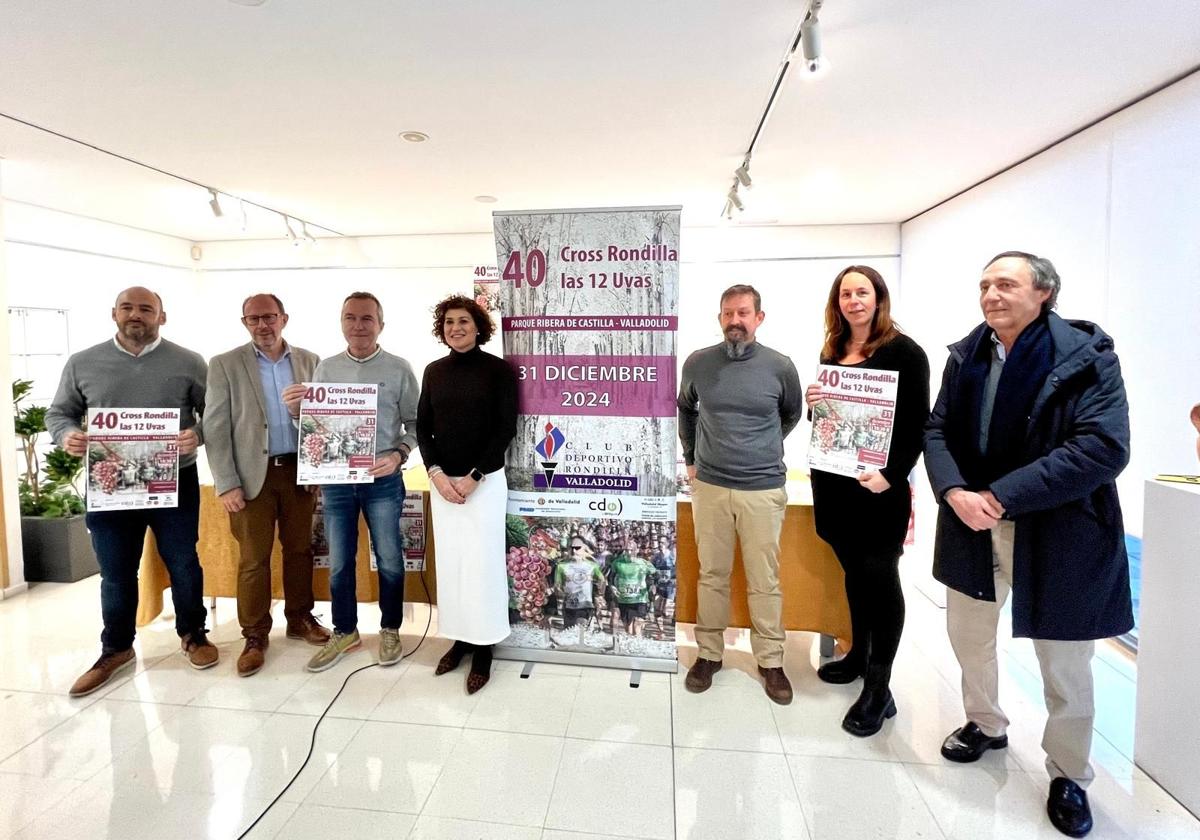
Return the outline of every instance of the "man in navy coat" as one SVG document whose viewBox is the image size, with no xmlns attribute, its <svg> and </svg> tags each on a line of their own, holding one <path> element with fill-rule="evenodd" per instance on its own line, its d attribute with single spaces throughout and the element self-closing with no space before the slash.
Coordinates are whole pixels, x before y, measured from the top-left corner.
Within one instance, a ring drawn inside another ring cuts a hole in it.
<svg viewBox="0 0 1200 840">
<path fill-rule="evenodd" d="M 1042 741 L 1051 782 L 1047 810 L 1052 823 L 1064 834 L 1081 838 L 1093 827 L 1085 789 L 1094 775 L 1089 760 L 1094 714 L 1091 662 L 1096 640 L 1122 634 L 1133 626 L 1127 554 L 1115 479 L 1129 460 L 1128 403 L 1112 339 L 1092 322 L 1064 320 L 1053 312 L 1061 282 L 1050 260 L 1015 251 L 999 254 L 985 266 L 979 288 L 985 322 L 951 347 L 942 385 L 926 431 L 925 463 L 939 506 L 933 575 L 948 586 L 947 622 L 950 639 L 962 671 L 962 691 L 967 723 L 946 737 L 940 752 L 950 761 L 969 762 L 1006 745 L 1008 720 L 999 705 L 996 631 L 1000 610 L 1011 589 L 1013 636 L 1032 638 L 1042 674 L 1048 717 Z"/>
</svg>

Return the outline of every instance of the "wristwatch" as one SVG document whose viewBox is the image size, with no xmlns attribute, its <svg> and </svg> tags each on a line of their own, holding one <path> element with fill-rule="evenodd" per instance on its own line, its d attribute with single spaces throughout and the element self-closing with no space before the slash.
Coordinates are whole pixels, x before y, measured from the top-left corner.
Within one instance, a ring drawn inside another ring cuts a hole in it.
<svg viewBox="0 0 1200 840">
<path fill-rule="evenodd" d="M 477 482 L 482 482 L 486 476 L 477 468 L 472 468 L 469 474 L 471 478 Z"/>
</svg>

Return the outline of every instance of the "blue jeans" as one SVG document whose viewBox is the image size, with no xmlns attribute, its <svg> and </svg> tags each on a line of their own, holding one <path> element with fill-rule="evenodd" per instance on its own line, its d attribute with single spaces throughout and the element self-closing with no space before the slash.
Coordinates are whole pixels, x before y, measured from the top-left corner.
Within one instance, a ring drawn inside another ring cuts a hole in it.
<svg viewBox="0 0 1200 840">
<path fill-rule="evenodd" d="M 203 574 L 196 548 L 198 538 L 199 498 L 197 468 L 193 465 L 180 470 L 178 508 L 94 512 L 86 514 L 86 522 L 101 571 L 101 598 L 104 629 L 100 638 L 105 653 L 128 650 L 134 642 L 138 601 L 138 575 L 147 526 L 154 534 L 159 552 L 169 573 L 177 634 L 181 636 L 205 628 L 207 612 L 203 602 Z"/>
<path fill-rule="evenodd" d="M 400 522 L 405 491 L 402 475 L 398 472 L 367 484 L 323 485 L 322 490 L 326 534 L 330 551 L 332 616 L 335 631 L 348 635 L 357 629 L 356 561 L 359 513 L 365 516 L 378 567 L 381 628 L 398 629 L 402 624 L 405 580 L 402 537 Z"/>
</svg>

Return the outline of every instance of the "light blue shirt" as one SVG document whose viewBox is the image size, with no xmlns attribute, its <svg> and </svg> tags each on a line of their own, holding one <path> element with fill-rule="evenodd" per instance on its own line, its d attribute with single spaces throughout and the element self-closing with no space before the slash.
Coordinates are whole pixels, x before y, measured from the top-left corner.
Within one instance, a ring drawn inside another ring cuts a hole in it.
<svg viewBox="0 0 1200 840">
<path fill-rule="evenodd" d="M 268 448 L 270 457 L 297 452 L 297 433 L 282 399 L 282 391 L 294 381 L 290 357 L 290 347 L 286 347 L 284 353 L 278 361 L 273 361 L 255 345 L 254 350 L 256 356 L 263 390 L 268 430 Z"/>
</svg>

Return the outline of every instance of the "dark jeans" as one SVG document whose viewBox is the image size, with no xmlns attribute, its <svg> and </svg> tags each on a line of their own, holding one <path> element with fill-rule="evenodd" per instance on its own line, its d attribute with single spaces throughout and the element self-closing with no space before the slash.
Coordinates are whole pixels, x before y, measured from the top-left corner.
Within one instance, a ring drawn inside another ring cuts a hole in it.
<svg viewBox="0 0 1200 840">
<path fill-rule="evenodd" d="M 405 580 L 402 536 L 400 519 L 405 491 L 402 475 L 398 472 L 367 484 L 323 485 L 322 490 L 326 533 L 330 550 L 332 615 L 335 631 L 348 635 L 357 629 L 356 561 L 359 513 L 365 517 L 378 568 L 381 628 L 398 629 L 402 624 Z"/>
<path fill-rule="evenodd" d="M 180 470 L 178 508 L 94 512 L 86 514 L 86 522 L 101 571 L 101 598 L 104 629 L 100 638 L 104 652 L 118 652 L 130 648 L 134 640 L 138 599 L 138 576 L 147 526 L 154 533 L 158 550 L 170 575 L 172 599 L 176 616 L 176 630 L 181 637 L 191 632 L 204 629 L 207 613 L 203 603 L 203 574 L 196 549 L 198 537 L 199 497 L 197 470 L 194 464 Z"/>
</svg>

